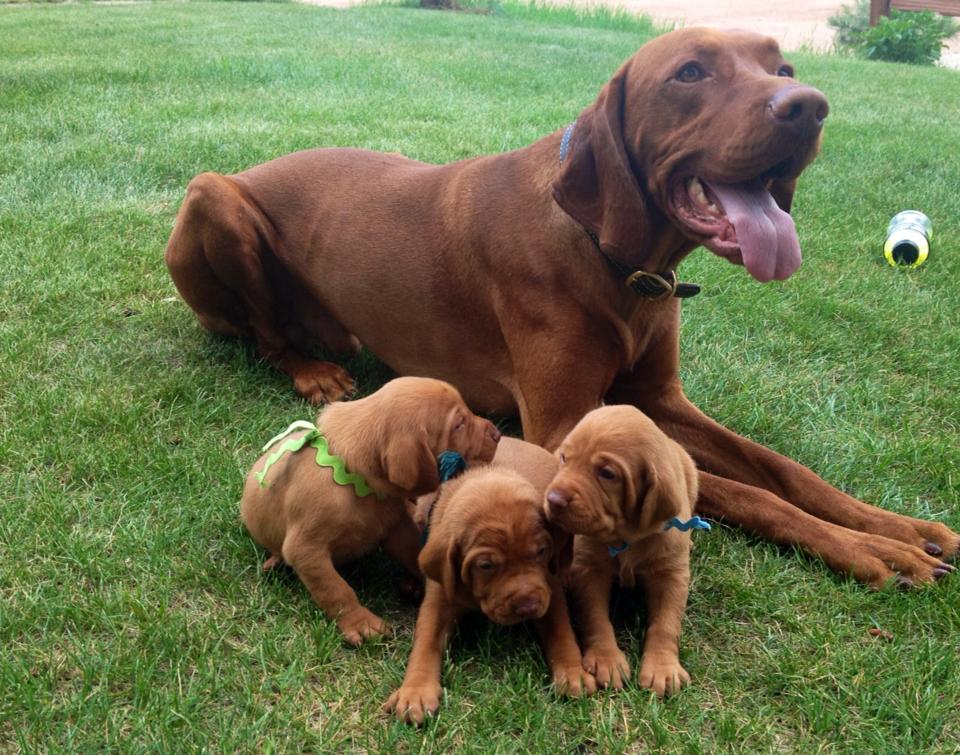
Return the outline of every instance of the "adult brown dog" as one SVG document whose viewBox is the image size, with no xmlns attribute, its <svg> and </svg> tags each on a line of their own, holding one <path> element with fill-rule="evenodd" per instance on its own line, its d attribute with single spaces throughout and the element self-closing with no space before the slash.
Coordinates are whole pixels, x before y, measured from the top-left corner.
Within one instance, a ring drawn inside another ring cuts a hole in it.
<svg viewBox="0 0 960 755">
<path fill-rule="evenodd" d="M 412 651 L 401 687 L 390 696 L 383 709 L 409 722 L 420 723 L 439 708 L 441 664 L 444 647 L 460 616 L 470 610 L 480 610 L 491 620 L 504 626 L 531 619 L 540 637 L 557 691 L 574 697 L 596 691 L 594 677 L 585 671 L 570 621 L 559 571 L 570 562 L 569 534 L 551 531 L 541 506 L 545 491 L 557 468 L 557 460 L 541 448 L 514 438 L 502 438 L 492 465 L 471 470 L 443 485 L 439 494 L 419 499 L 417 515 L 426 527 L 426 541 L 418 562 L 427 579 L 424 599 L 418 614 Z"/>
<path fill-rule="evenodd" d="M 412 574 L 418 574 L 419 533 L 406 507 L 405 499 L 434 490 L 439 486 L 437 455 L 451 449 L 475 464 L 492 460 L 501 434 L 489 421 L 471 414 L 454 387 L 434 379 L 405 377 L 392 380 L 367 398 L 333 404 L 320 415 L 315 426 L 325 437 L 329 453 L 340 457 L 347 472 L 361 475 L 369 490 L 335 482 L 333 469 L 317 464 L 317 451 L 310 447 L 279 454 L 262 479 L 257 475 L 284 444 L 275 442 L 254 466 L 246 482 L 241 503 L 241 517 L 254 540 L 270 552 L 265 569 L 284 561 L 291 566 L 309 590 L 314 602 L 334 621 L 348 642 L 355 645 L 384 631 L 384 621 L 361 605 L 353 589 L 337 572 L 334 565 L 361 557 L 380 544 Z M 306 435 L 303 430 L 291 434 L 291 439 Z"/>
<path fill-rule="evenodd" d="M 520 412 L 525 439 L 553 450 L 581 417 L 602 402 L 634 404 L 687 449 L 701 468 L 699 511 L 818 555 L 832 567 L 875 586 L 898 574 L 903 584 L 932 581 L 950 570 L 936 556 L 955 557 L 960 537 L 946 527 L 876 509 L 835 489 L 804 467 L 729 431 L 702 414 L 685 396 L 678 374 L 679 298 L 673 295 L 676 265 L 700 243 L 763 281 L 788 277 L 801 261 L 789 209 L 797 177 L 817 152 L 828 103 L 820 91 L 798 83 L 774 40 L 756 34 L 691 28 L 671 32 L 645 45 L 618 70 L 573 125 L 514 152 L 438 166 L 350 148 L 297 152 L 232 176 L 203 173 L 190 184 L 167 249 L 166 261 L 179 291 L 210 331 L 252 338 L 260 352 L 290 375 L 298 392 L 316 401 L 336 398 L 352 385 L 344 369 L 304 356 L 317 340 L 336 352 L 363 344 L 398 373 L 428 375 L 451 381 L 478 412 Z"/>
<path fill-rule="evenodd" d="M 633 588 L 639 576 L 647 604 L 647 624 L 638 682 L 661 696 L 677 691 L 690 680 L 679 659 L 679 638 L 688 595 L 691 533 L 664 526 L 675 517 L 686 523 L 691 518 L 697 497 L 697 472 L 693 461 L 680 445 L 665 436 L 648 417 L 632 406 L 604 406 L 587 414 L 564 439 L 557 452 L 561 467 L 547 489 L 545 505 L 549 520 L 577 535 L 569 581 L 580 633 L 585 669 L 594 675 L 599 686 L 621 688 L 631 674 L 629 662 L 619 646 L 609 616 L 609 597 L 614 579 L 623 587 Z"/>
</svg>

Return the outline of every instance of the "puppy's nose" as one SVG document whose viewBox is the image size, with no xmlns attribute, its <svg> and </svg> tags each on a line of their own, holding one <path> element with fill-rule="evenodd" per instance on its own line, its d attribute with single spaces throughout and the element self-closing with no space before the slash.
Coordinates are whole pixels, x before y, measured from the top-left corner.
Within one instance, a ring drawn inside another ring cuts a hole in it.
<svg viewBox="0 0 960 755">
<path fill-rule="evenodd" d="M 562 491 L 555 489 L 551 489 L 546 493 L 546 498 L 550 508 L 557 510 L 561 510 L 565 508 L 569 505 L 570 501 L 569 497 Z"/>
<path fill-rule="evenodd" d="M 768 108 L 771 114 L 778 122 L 801 129 L 819 130 L 829 112 L 829 104 L 825 96 L 818 90 L 812 87 L 800 86 L 790 86 L 779 89 L 768 102 Z"/>
<path fill-rule="evenodd" d="M 540 600 L 534 595 L 525 595 L 514 598 L 511 602 L 511 608 L 514 614 L 524 619 L 534 618 L 540 614 L 541 608 Z"/>
</svg>

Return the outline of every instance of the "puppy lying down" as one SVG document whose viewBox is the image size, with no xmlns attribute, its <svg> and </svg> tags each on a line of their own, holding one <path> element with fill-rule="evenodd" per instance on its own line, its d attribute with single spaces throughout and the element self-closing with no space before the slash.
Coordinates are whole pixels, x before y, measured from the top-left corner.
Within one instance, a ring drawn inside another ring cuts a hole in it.
<svg viewBox="0 0 960 755">
<path fill-rule="evenodd" d="M 353 590 L 336 571 L 335 565 L 363 556 L 380 544 L 412 574 L 419 574 L 417 562 L 420 535 L 405 505 L 405 499 L 433 491 L 439 486 L 437 455 L 446 450 L 456 451 L 472 464 L 491 461 L 501 434 L 492 423 L 471 413 L 454 387 L 435 379 L 405 377 L 392 380 L 367 398 L 331 404 L 318 417 L 315 430 L 308 425 L 274 438 L 247 478 L 241 503 L 241 518 L 254 540 L 271 553 L 263 568 L 268 569 L 282 561 L 290 565 L 309 590 L 314 601 L 338 627 L 348 642 L 355 645 L 386 630 L 383 620 L 362 606 Z"/>
<path fill-rule="evenodd" d="M 697 496 L 697 474 L 693 461 L 680 445 L 667 437 L 648 417 L 632 406 L 606 406 L 588 413 L 565 438 L 556 453 L 561 465 L 546 494 L 545 507 L 549 520 L 576 534 L 570 577 L 571 600 L 578 620 L 585 669 L 594 675 L 599 686 L 621 688 L 631 674 L 629 662 L 618 646 L 609 617 L 610 590 L 616 578 L 622 587 L 633 588 L 638 578 L 646 595 L 648 620 L 639 678 L 640 684 L 661 696 L 679 690 L 690 678 L 678 660 L 679 637 L 688 594 L 691 536 L 675 526 L 709 529 L 708 525 L 692 515 Z"/>
<path fill-rule="evenodd" d="M 556 460 L 543 449 L 513 438 L 502 438 L 492 465 L 473 469 L 443 485 L 438 495 L 424 496 L 418 501 L 416 518 L 424 524 L 426 540 L 418 562 L 428 581 L 416 624 L 413 645 L 402 686 L 390 696 L 383 709 L 409 722 L 422 723 L 426 715 L 438 711 L 441 692 L 441 659 L 447 640 L 464 612 L 479 609 L 493 622 L 509 626 L 523 620 L 532 620 L 541 639 L 556 690 L 572 696 L 592 693 L 597 688 L 591 675 L 584 671 L 581 656 L 570 623 L 564 595 L 558 575 L 564 551 L 561 540 L 570 541 L 564 533 L 552 533 L 543 512 L 543 494 L 557 467 Z"/>
</svg>

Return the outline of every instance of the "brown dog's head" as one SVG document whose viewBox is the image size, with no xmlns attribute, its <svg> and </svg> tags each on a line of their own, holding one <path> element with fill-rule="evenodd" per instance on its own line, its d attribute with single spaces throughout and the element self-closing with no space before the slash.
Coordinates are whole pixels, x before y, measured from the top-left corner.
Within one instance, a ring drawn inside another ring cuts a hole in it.
<svg viewBox="0 0 960 755">
<path fill-rule="evenodd" d="M 447 450 L 457 451 L 469 464 L 486 463 L 493 459 L 501 434 L 491 422 L 472 413 L 454 387 L 444 381 L 417 377 L 401 377 L 390 381 L 377 391 L 364 399 L 331 405 L 322 416 L 326 428 L 336 421 L 338 446 L 351 467 L 363 472 L 376 488 L 392 494 L 413 497 L 439 488 L 438 455 Z"/>
<path fill-rule="evenodd" d="M 759 281 L 788 278 L 801 263 L 800 247 L 789 211 L 797 177 L 816 155 L 828 104 L 822 93 L 795 80 L 793 67 L 784 60 L 774 39 L 746 31 L 722 31 L 695 27 L 670 32 L 647 43 L 616 72 L 593 104 L 578 117 L 554 192 L 557 203 L 578 222 L 598 234 L 602 248 L 616 257 L 627 258 L 649 271 L 672 269 L 698 243 L 732 262 L 743 265 Z"/>
<path fill-rule="evenodd" d="M 547 611 L 551 598 L 550 573 L 559 569 L 560 548 L 556 547 L 537 490 L 523 477 L 512 471 L 485 468 L 471 471 L 449 485 L 435 506 L 430 521 L 427 541 L 419 557 L 419 564 L 426 577 L 442 584 L 448 600 L 475 605 L 490 619 L 499 624 L 509 625 L 524 620 L 541 618 Z"/>
<path fill-rule="evenodd" d="M 697 494 L 696 469 L 689 455 L 675 442 L 665 436 L 646 415 L 631 406 L 610 406 L 597 409 L 587 414 L 564 439 L 557 452 L 561 465 L 545 496 L 544 507 L 550 520 L 571 532 L 592 537 L 612 545 L 634 541 L 661 531 L 668 520 L 679 515 L 689 517 L 694 507 Z"/>
</svg>

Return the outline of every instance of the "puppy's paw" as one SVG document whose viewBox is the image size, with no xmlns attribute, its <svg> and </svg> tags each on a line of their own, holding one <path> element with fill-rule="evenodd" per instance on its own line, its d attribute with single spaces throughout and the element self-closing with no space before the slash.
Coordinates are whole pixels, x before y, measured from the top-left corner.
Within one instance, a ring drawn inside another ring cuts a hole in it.
<svg viewBox="0 0 960 755">
<path fill-rule="evenodd" d="M 442 689 L 439 683 L 429 682 L 428 683 L 404 685 L 392 694 L 382 708 L 385 713 L 394 713 L 396 717 L 406 722 L 421 725 L 425 720 L 427 716 L 435 714 L 439 708 Z"/>
<path fill-rule="evenodd" d="M 338 618 L 337 623 L 339 629 L 348 643 L 358 647 L 364 640 L 383 635 L 386 631 L 386 624 L 382 619 L 363 607 L 359 606 L 344 613 Z"/>
<path fill-rule="evenodd" d="M 586 671 L 594 676 L 598 687 L 618 690 L 622 689 L 630 678 L 631 672 L 629 664 L 626 657 L 618 647 L 613 646 L 609 648 L 600 647 L 588 648 L 583 656 L 583 667 Z"/>
<path fill-rule="evenodd" d="M 668 655 L 651 656 L 646 653 L 642 659 L 639 680 L 640 686 L 652 690 L 660 698 L 677 692 L 691 680 L 688 673 L 682 666 L 676 656 Z"/>
<path fill-rule="evenodd" d="M 575 665 L 559 666 L 554 668 L 552 681 L 555 692 L 560 695 L 573 698 L 592 695 L 597 689 L 597 683 L 595 677 L 587 671 L 579 663 Z"/>
</svg>

